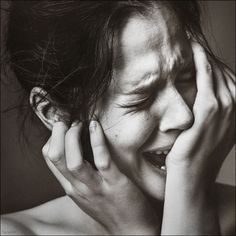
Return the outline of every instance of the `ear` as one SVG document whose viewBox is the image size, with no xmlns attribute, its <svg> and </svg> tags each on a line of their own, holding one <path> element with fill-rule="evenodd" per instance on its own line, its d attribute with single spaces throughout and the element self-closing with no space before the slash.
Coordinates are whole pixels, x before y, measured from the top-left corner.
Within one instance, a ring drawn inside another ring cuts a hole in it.
<svg viewBox="0 0 236 236">
<path fill-rule="evenodd" d="M 64 121 L 67 123 L 69 119 L 69 114 L 55 106 L 55 104 L 51 98 L 47 93 L 46 91 L 39 87 L 35 87 L 31 90 L 30 97 L 30 103 L 32 107 L 36 114 L 46 127 L 50 130 L 52 130 L 54 124 L 59 121 Z"/>
</svg>

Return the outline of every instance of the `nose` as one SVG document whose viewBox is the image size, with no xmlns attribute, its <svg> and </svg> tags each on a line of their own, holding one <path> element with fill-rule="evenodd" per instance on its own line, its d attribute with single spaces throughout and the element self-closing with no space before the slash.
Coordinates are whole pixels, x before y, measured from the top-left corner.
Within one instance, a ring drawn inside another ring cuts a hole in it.
<svg viewBox="0 0 236 236">
<path fill-rule="evenodd" d="M 162 132 L 167 132 L 173 130 L 184 130 L 190 128 L 193 123 L 193 115 L 190 109 L 183 99 L 182 97 L 175 88 L 172 88 L 170 93 L 170 91 L 165 95 L 167 96 L 165 99 L 166 103 L 163 110 L 162 116 L 159 121 L 159 130 Z"/>
</svg>

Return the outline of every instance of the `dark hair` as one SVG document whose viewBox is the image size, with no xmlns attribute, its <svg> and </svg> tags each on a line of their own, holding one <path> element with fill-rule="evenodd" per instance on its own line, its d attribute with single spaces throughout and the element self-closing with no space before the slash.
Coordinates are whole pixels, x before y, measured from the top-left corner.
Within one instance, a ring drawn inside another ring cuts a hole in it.
<svg viewBox="0 0 236 236">
<path fill-rule="evenodd" d="M 113 59 L 113 47 L 115 34 L 121 27 L 124 22 L 132 13 L 147 14 L 152 10 L 156 1 L 87 1 L 69 0 L 61 1 L 12 1 L 10 8 L 7 37 L 6 40 L 6 48 L 9 54 L 9 61 L 12 68 L 25 91 L 29 94 L 32 88 L 36 86 L 40 87 L 45 90 L 48 94 L 53 99 L 54 105 L 69 112 L 70 116 L 70 122 L 76 119 L 87 121 L 90 118 L 95 104 L 98 99 L 106 90 L 110 83 L 112 77 Z M 199 5 L 197 1 L 158 1 L 162 4 L 165 4 L 174 11 L 185 29 L 194 38 L 202 44 L 210 55 L 215 58 L 208 45 L 201 28 L 200 9 Z M 45 95 L 42 99 L 46 99 Z"/>
</svg>

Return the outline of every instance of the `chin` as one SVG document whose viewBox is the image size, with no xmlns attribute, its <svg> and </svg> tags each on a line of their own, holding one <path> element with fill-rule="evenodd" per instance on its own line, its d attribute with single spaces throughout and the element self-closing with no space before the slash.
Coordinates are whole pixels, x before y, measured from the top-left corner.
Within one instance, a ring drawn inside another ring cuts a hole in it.
<svg viewBox="0 0 236 236">
<path fill-rule="evenodd" d="M 165 192 L 166 174 L 166 170 L 161 168 L 157 166 L 153 166 L 153 165 L 149 163 L 144 161 L 141 166 L 138 174 L 135 181 L 137 184 L 142 190 L 145 193 L 149 196 L 155 199 L 160 201 L 164 201 Z"/>
</svg>

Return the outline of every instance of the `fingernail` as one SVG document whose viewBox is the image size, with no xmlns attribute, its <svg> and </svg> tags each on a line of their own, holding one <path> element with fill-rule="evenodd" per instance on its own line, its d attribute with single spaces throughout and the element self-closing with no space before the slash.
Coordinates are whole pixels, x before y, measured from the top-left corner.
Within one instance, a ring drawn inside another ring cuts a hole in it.
<svg viewBox="0 0 236 236">
<path fill-rule="evenodd" d="M 89 128 L 91 132 L 94 132 L 96 129 L 97 125 L 97 121 L 93 120 L 90 122 Z"/>
<path fill-rule="evenodd" d="M 77 126 L 78 125 L 80 121 L 78 120 L 74 121 L 71 125 L 71 127 Z"/>
</svg>

